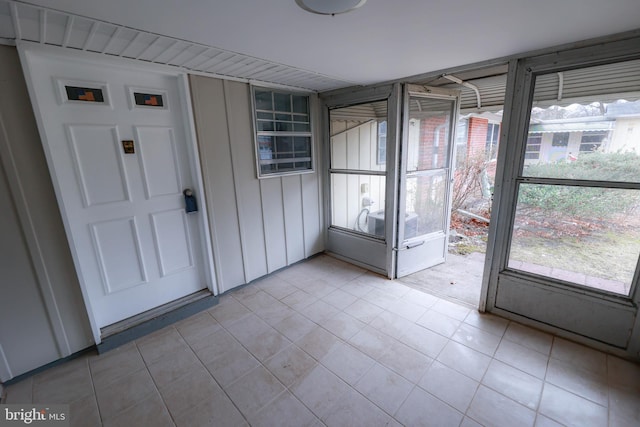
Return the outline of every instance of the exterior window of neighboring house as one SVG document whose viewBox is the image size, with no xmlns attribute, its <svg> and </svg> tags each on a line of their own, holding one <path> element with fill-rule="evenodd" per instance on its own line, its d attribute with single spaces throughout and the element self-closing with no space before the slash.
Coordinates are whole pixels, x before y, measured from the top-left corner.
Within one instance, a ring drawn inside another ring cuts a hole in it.
<svg viewBox="0 0 640 427">
<path fill-rule="evenodd" d="M 608 135 L 608 131 L 587 131 L 582 134 L 579 152 L 591 152 L 595 151 L 600 148 L 604 140 Z"/>
<path fill-rule="evenodd" d="M 377 152 L 377 164 L 381 165 L 386 163 L 386 154 L 387 132 L 387 121 L 379 121 L 378 124 Z"/>
<path fill-rule="evenodd" d="M 542 137 L 541 133 L 537 134 L 529 134 L 527 139 L 525 157 L 526 160 L 538 160 L 540 157 L 540 153 Z"/>
<path fill-rule="evenodd" d="M 305 94 L 281 91 L 257 87 L 253 87 L 253 102 L 256 138 L 258 177 L 265 177 L 285 174 L 309 172 L 313 170 L 311 120 L 309 96 Z"/>
<path fill-rule="evenodd" d="M 568 145 L 570 132 L 558 132 L 553 134 L 552 145 L 552 146 L 557 147 L 567 147 Z"/>
<path fill-rule="evenodd" d="M 489 123 L 487 128 L 486 145 L 486 152 L 487 158 L 492 160 L 497 158 L 497 151 L 499 139 L 500 125 L 499 123 Z"/>
</svg>

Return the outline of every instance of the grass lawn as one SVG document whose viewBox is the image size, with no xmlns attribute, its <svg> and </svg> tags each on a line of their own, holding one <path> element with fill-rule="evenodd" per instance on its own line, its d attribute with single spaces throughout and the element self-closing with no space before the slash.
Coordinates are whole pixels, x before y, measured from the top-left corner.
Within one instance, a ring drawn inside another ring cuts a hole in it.
<svg viewBox="0 0 640 427">
<path fill-rule="evenodd" d="M 602 231 L 596 231 L 587 236 L 566 236 L 554 238 L 543 238 L 530 233 L 514 236 L 510 252 L 510 260 L 527 262 L 584 274 L 589 276 L 622 282 L 628 284 L 632 280 L 640 252 L 640 231 L 626 229 L 624 232 Z"/>
</svg>

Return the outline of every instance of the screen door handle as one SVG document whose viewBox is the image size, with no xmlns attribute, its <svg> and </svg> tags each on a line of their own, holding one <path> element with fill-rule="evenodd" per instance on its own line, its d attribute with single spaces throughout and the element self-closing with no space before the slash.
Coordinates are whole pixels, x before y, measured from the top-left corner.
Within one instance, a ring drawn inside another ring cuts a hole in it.
<svg viewBox="0 0 640 427">
<path fill-rule="evenodd" d="M 394 251 L 402 251 L 412 249 L 419 246 L 423 245 L 425 243 L 424 239 L 423 241 L 411 243 L 412 244 L 408 244 L 403 247 L 399 248 L 393 248 Z"/>
</svg>

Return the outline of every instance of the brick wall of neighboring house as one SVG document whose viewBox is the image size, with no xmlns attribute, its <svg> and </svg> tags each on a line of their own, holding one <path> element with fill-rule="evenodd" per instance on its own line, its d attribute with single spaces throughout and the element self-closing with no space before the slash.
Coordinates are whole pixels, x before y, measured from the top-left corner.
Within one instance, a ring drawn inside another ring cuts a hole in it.
<svg viewBox="0 0 640 427">
<path fill-rule="evenodd" d="M 472 156 L 480 156 L 484 157 L 490 155 L 487 151 L 487 137 L 489 120 L 477 117 L 471 117 L 469 120 L 469 126 L 467 147 L 468 153 Z M 494 160 L 487 162 L 486 168 L 487 173 L 491 182 L 493 183 L 495 175 L 497 162 Z"/>
<path fill-rule="evenodd" d="M 418 169 L 433 169 L 445 167 L 446 163 L 448 131 L 449 132 L 448 116 L 438 116 L 420 119 L 420 125 L 418 158 Z M 415 206 L 407 208 L 419 214 L 418 225 L 421 232 L 436 231 L 441 225 L 441 221 L 445 200 L 444 191 L 432 191 L 433 186 L 441 190 L 444 183 L 441 177 L 419 177 L 415 197 Z"/>
<path fill-rule="evenodd" d="M 442 167 L 446 155 L 448 128 L 444 126 L 447 122 L 447 117 L 433 117 L 420 120 L 420 138 L 418 156 L 418 169 L 430 169 Z M 437 147 L 434 146 L 435 140 L 439 135 L 439 143 Z M 434 156 L 437 152 L 437 165 L 434 165 Z"/>
<path fill-rule="evenodd" d="M 476 161 L 485 162 L 487 175 L 489 181 L 488 185 L 492 186 L 495 180 L 496 160 L 487 161 L 487 137 L 489 121 L 485 118 L 479 117 L 469 117 L 467 125 L 466 159 Z M 480 175 L 473 178 L 473 190 L 468 201 L 475 199 L 479 199 L 483 197 L 481 186 L 482 181 Z M 459 181 L 464 176 L 470 178 L 461 168 L 465 168 L 464 164 L 458 166 L 454 178 L 456 187 L 462 185 Z"/>
<path fill-rule="evenodd" d="M 467 156 L 470 158 L 477 156 L 484 156 L 486 153 L 486 145 L 488 126 L 489 121 L 487 119 L 478 117 L 470 117 L 468 124 Z"/>
<path fill-rule="evenodd" d="M 490 178 L 491 182 L 495 182 L 495 176 L 497 163 L 495 160 L 488 163 L 486 169 L 487 169 L 487 173 Z"/>
</svg>

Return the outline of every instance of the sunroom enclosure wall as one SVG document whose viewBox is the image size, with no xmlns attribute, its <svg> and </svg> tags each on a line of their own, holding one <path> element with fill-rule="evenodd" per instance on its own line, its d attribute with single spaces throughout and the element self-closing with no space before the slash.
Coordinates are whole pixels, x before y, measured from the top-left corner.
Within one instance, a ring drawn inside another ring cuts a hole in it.
<svg viewBox="0 0 640 427">
<path fill-rule="evenodd" d="M 635 47 L 639 41 L 637 37 L 603 44 L 596 47 L 568 49 L 551 54 L 543 54 L 512 61 L 505 111 L 504 130 L 499 155 L 495 198 L 489 243 L 491 251 L 487 261 L 490 273 L 488 277 L 487 310 L 501 315 L 544 328 L 563 336 L 635 358 L 640 358 L 639 322 L 637 316 L 639 298 L 637 265 L 639 248 L 634 246 L 629 263 L 633 272 L 626 276 L 627 288 L 613 288 L 579 280 L 577 275 L 567 275 L 565 270 L 576 269 L 577 257 L 567 264 L 565 269 L 553 270 L 530 269 L 516 253 L 520 237 L 533 225 L 534 216 L 522 212 L 526 198 L 522 191 L 537 190 L 552 190 L 558 194 L 541 202 L 544 208 L 582 216 L 597 203 L 596 199 L 581 205 L 570 195 L 576 192 L 625 192 L 625 198 L 640 191 L 637 168 L 629 175 L 616 178 L 606 175 L 607 168 L 593 167 L 581 176 L 573 166 L 607 153 L 581 153 L 576 159 L 567 155 L 543 166 L 562 174 L 534 173 L 535 169 L 525 162 L 527 139 L 533 127 L 532 103 L 541 99 L 537 81 L 545 83 L 558 73 L 568 75 L 597 74 L 602 85 L 592 82 L 588 86 L 579 78 L 576 85 L 584 90 L 572 92 L 575 98 L 563 97 L 561 103 L 551 97 L 545 100 L 546 105 L 561 105 L 578 110 L 585 109 L 598 100 L 605 108 L 618 100 L 637 101 L 639 78 L 622 79 L 599 70 L 592 73 L 590 68 L 611 65 L 612 69 L 624 69 L 626 61 L 636 61 L 640 55 Z M 555 257 L 552 252 L 546 252 L 550 247 L 568 241 L 567 234 L 546 231 L 541 237 L 548 244 L 539 256 L 530 256 L 527 262 L 545 265 Z M 606 258 L 607 254 L 597 255 L 597 241 L 584 239 L 581 248 L 593 255 L 588 264 L 596 266 L 595 258 Z M 550 214 L 544 218 L 545 227 L 557 227 L 567 222 Z M 593 214 L 579 232 L 590 231 L 597 214 Z M 617 216 L 615 220 L 619 225 L 628 226 L 628 218 Z M 570 141 L 557 139 L 557 146 L 568 146 Z M 611 205 L 608 213 L 614 213 L 615 206 Z M 568 208 L 574 202 L 575 212 Z M 630 150 L 628 156 L 638 156 Z M 639 206 L 629 206 L 633 211 Z M 580 104 L 584 107 L 568 107 Z"/>
<path fill-rule="evenodd" d="M 394 207 L 397 184 L 396 166 L 398 145 L 396 140 L 398 132 L 400 104 L 400 84 L 361 89 L 347 90 L 341 93 L 321 95 L 323 115 L 323 166 L 325 195 L 324 202 L 326 233 L 326 250 L 335 256 L 389 277 L 393 275 L 395 262 L 392 253 L 395 231 L 393 225 L 397 217 Z"/>
<path fill-rule="evenodd" d="M 385 176 L 367 175 L 350 175 L 337 173 L 332 175 L 331 183 L 332 195 L 332 225 L 351 230 L 375 234 L 375 224 L 369 224 L 368 217 L 377 218 L 384 219 L 385 196 Z M 354 170 L 369 171 L 385 171 L 386 156 L 379 158 L 385 151 L 379 147 L 380 141 L 379 129 L 383 123 L 376 120 L 369 120 L 361 124 L 355 121 L 332 119 L 331 124 L 331 161 L 332 169 Z M 383 233 L 383 226 L 379 231 Z"/>
</svg>

